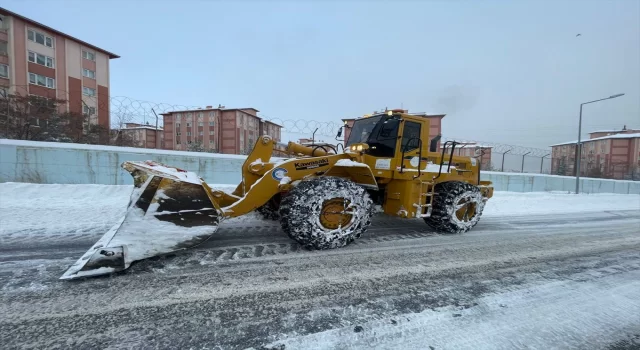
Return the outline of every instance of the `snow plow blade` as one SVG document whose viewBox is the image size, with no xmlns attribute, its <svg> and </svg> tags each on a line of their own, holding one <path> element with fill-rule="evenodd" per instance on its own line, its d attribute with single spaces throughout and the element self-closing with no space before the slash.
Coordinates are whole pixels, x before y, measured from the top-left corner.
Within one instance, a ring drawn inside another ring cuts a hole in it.
<svg viewBox="0 0 640 350">
<path fill-rule="evenodd" d="M 74 264 L 59 279 L 69 279 L 108 274 L 128 269 L 132 262 L 181 250 L 191 248 L 205 241 L 217 231 L 221 216 L 220 208 L 211 195 L 211 188 L 193 173 L 149 161 L 144 162 L 123 162 L 122 167 L 134 177 L 134 188 L 130 198 L 126 214 Z"/>
</svg>

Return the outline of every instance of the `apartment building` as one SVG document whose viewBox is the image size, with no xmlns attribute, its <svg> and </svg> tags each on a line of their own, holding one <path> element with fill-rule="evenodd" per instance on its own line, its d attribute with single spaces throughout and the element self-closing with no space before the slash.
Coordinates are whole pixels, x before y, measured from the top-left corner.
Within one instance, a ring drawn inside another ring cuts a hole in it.
<svg viewBox="0 0 640 350">
<path fill-rule="evenodd" d="M 126 135 L 130 136 L 134 143 L 135 148 L 136 147 L 158 149 L 164 148 L 164 130 L 161 128 L 156 129 L 155 127 L 148 124 L 129 123 L 125 123 L 124 128 L 121 129 L 121 132 Z"/>
<path fill-rule="evenodd" d="M 402 110 L 404 114 L 409 114 L 426 118 L 429 122 L 429 141 L 438 135 L 441 135 L 442 127 L 442 120 L 446 114 L 429 115 L 426 113 L 409 113 L 408 110 Z M 345 145 L 349 137 L 351 128 L 356 118 L 349 119 L 341 119 L 348 127 L 343 129 L 343 133 Z M 439 149 L 441 144 L 439 141 L 437 144 L 437 149 Z M 387 112 L 386 110 L 383 112 Z"/>
<path fill-rule="evenodd" d="M 100 125 L 108 128 L 110 124 L 109 107 L 110 81 L 109 61 L 119 56 L 28 18 L 0 7 L 0 88 L 11 94 L 32 95 L 48 98 L 56 98 L 68 101 L 61 108 L 61 112 L 83 113 L 87 115 L 90 123 Z"/>
<path fill-rule="evenodd" d="M 281 140 L 281 132 L 282 126 L 263 119 L 257 116 L 258 110 L 254 108 L 232 108 L 205 106 L 207 107 L 190 110 L 173 111 L 163 114 L 164 144 L 164 149 L 175 150 L 203 150 L 211 152 L 231 154 L 249 154 L 259 136 L 268 135 L 278 142 Z"/>
<path fill-rule="evenodd" d="M 581 176 L 620 179 L 639 179 L 640 165 L 640 129 L 627 129 L 625 125 L 621 130 L 602 130 L 590 132 L 588 139 L 581 141 L 582 145 L 580 171 Z M 559 175 L 576 175 L 575 161 L 577 153 L 577 141 L 573 141 L 552 145 L 552 174 Z"/>
</svg>

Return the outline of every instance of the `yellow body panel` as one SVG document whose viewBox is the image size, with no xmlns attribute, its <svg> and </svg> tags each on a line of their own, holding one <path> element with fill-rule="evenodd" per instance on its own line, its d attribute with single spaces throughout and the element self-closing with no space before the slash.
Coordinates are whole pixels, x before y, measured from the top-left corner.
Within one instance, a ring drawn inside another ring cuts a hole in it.
<svg viewBox="0 0 640 350">
<path fill-rule="evenodd" d="M 237 217 L 250 212 L 264 205 L 279 193 L 286 192 L 299 181 L 312 176 L 334 176 L 348 178 L 369 190 L 376 191 L 383 191 L 384 204 L 383 209 L 386 214 L 407 218 L 415 218 L 427 215 L 427 209 L 431 203 L 435 186 L 439 183 L 450 181 L 461 181 L 478 186 L 486 199 L 493 196 L 493 188 L 489 181 L 479 181 L 480 162 L 471 157 L 451 156 L 450 152 L 429 152 L 429 142 L 416 140 L 429 140 L 429 120 L 422 117 L 400 114 L 402 120 L 420 124 L 420 134 L 415 136 L 416 148 L 402 153 L 402 136 L 404 132 L 404 122 L 399 127 L 396 145 L 396 154 L 392 157 L 375 157 L 368 154 L 368 145 L 364 144 L 353 145 L 342 153 L 337 154 L 327 153 L 325 148 L 304 146 L 290 141 L 287 146 L 287 153 L 294 158 L 274 163 L 271 158 L 276 142 L 268 136 L 263 136 L 257 140 L 253 150 L 248 156 L 242 167 L 243 180 L 231 195 L 220 191 L 214 191 L 210 194 L 225 217 Z"/>
</svg>

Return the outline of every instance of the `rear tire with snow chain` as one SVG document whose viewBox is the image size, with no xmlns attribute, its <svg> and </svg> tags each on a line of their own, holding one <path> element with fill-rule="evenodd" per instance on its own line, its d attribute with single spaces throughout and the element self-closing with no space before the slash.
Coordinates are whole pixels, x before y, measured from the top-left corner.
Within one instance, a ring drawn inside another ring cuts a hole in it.
<svg viewBox="0 0 640 350">
<path fill-rule="evenodd" d="M 308 249 L 322 250 L 342 247 L 349 244 L 362 235 L 371 223 L 371 217 L 373 213 L 373 202 L 365 189 L 351 181 L 345 178 L 324 176 L 302 181 L 283 197 L 280 204 L 280 221 L 283 229 L 289 237 Z"/>
<path fill-rule="evenodd" d="M 427 224 L 436 231 L 443 233 L 460 233 L 467 232 L 477 224 L 482 214 L 485 203 L 480 189 L 476 186 L 464 182 L 454 181 L 436 184 L 435 189 L 431 216 L 424 219 Z"/>
</svg>

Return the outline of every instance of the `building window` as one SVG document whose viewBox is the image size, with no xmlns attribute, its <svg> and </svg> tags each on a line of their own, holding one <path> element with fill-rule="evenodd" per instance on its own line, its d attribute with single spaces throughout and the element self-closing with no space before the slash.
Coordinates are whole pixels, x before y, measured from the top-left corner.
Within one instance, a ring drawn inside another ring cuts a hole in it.
<svg viewBox="0 0 640 350">
<path fill-rule="evenodd" d="M 8 65 L 0 64 L 0 77 L 7 78 L 9 77 L 9 69 Z"/>
<path fill-rule="evenodd" d="M 44 45 L 48 47 L 53 48 L 53 38 L 42 33 L 29 29 L 28 32 L 28 40 Z"/>
<path fill-rule="evenodd" d="M 92 88 L 84 87 L 83 88 L 83 95 L 88 96 L 95 96 L 96 92 L 96 90 Z"/>
<path fill-rule="evenodd" d="M 214 126 L 214 121 L 210 121 L 209 124 L 209 126 Z"/>
<path fill-rule="evenodd" d="M 86 105 L 83 104 L 83 114 L 91 115 L 95 115 L 95 107 L 90 107 Z"/>
<path fill-rule="evenodd" d="M 176 129 L 179 129 L 180 127 L 180 123 L 176 123 L 175 125 Z"/>
<path fill-rule="evenodd" d="M 87 69 L 83 69 L 83 76 L 86 77 L 93 79 L 95 79 L 95 71 L 94 71 Z"/>
<path fill-rule="evenodd" d="M 209 118 L 214 118 L 215 114 L 215 112 L 211 111 L 213 112 L 210 112 L 209 116 L 211 117 Z"/>
<path fill-rule="evenodd" d="M 82 56 L 83 58 L 91 61 L 95 61 L 95 53 L 90 52 L 83 50 L 82 51 Z"/>
<path fill-rule="evenodd" d="M 201 136 L 203 136 L 203 131 L 200 131 L 199 134 Z"/>
<path fill-rule="evenodd" d="M 28 61 L 34 63 L 41 65 L 43 65 L 50 68 L 54 68 L 54 59 L 51 57 L 37 53 L 30 51 L 28 53 Z"/>
<path fill-rule="evenodd" d="M 210 136 L 214 135 L 214 131 L 210 131 L 209 134 L 210 135 L 212 135 Z"/>
<path fill-rule="evenodd" d="M 180 144 L 181 143 L 179 138 L 176 139 L 176 144 Z"/>
<path fill-rule="evenodd" d="M 187 122 L 186 125 L 187 127 L 191 127 L 191 123 L 189 122 Z"/>
<path fill-rule="evenodd" d="M 192 141 L 190 140 L 186 142 L 189 144 L 192 144 Z"/>
<path fill-rule="evenodd" d="M 54 89 L 55 85 L 55 79 L 51 78 L 45 76 L 32 73 L 29 73 L 29 83 L 31 84 L 43 86 Z"/>
<path fill-rule="evenodd" d="M 189 130 L 187 133 L 187 136 L 191 136 L 191 132 Z"/>
<path fill-rule="evenodd" d="M 177 131 L 176 134 L 177 136 L 181 136 L 181 132 L 179 131 Z"/>
<path fill-rule="evenodd" d="M 8 55 L 8 43 L 5 41 L 0 41 L 0 55 Z"/>
</svg>

